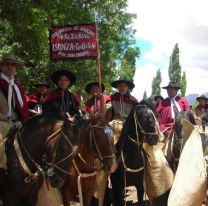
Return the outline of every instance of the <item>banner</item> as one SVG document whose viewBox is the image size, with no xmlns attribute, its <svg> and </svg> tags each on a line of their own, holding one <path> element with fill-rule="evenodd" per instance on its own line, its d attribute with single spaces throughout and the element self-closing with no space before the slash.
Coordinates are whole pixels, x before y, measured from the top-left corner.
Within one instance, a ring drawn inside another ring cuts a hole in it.
<svg viewBox="0 0 208 206">
<path fill-rule="evenodd" d="M 76 25 L 72 26 L 54 27 L 50 29 L 50 40 L 51 58 L 52 60 L 65 59 L 74 59 L 83 58 L 96 57 L 97 55 L 97 50 L 96 29 L 96 25 Z"/>
</svg>

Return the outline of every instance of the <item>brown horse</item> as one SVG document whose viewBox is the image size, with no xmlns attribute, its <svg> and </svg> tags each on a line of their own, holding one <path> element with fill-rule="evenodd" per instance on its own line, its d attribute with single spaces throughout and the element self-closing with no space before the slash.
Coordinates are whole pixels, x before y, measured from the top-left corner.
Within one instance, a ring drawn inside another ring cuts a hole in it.
<svg viewBox="0 0 208 206">
<path fill-rule="evenodd" d="M 19 132 L 12 132 L 8 135 L 6 147 L 8 171 L 4 194 L 4 206 L 14 206 L 16 203 L 21 202 L 25 205 L 30 206 L 35 206 L 37 199 L 37 194 L 42 182 L 44 176 L 53 187 L 61 187 L 64 183 L 67 174 L 65 172 L 72 159 L 75 152 L 74 149 L 74 145 L 79 145 L 78 131 L 72 123 L 60 116 L 56 115 L 46 115 L 40 115 L 29 120 Z"/>
<path fill-rule="evenodd" d="M 80 194 L 80 201 L 81 205 L 87 206 L 91 205 L 91 200 L 93 196 L 95 187 L 97 171 L 103 170 L 110 170 L 114 160 L 115 156 L 114 154 L 115 152 L 113 141 L 113 133 L 109 125 L 102 116 L 95 116 L 95 117 L 87 121 L 81 125 L 80 132 L 81 130 L 80 139 L 80 143 L 78 151 L 73 161 L 73 165 L 69 166 L 68 172 L 72 174 L 67 177 L 66 181 L 62 189 L 62 194 L 64 206 L 70 205 L 70 202 L 73 196 Z M 97 167 L 96 164 L 98 158 L 102 164 Z"/>
</svg>

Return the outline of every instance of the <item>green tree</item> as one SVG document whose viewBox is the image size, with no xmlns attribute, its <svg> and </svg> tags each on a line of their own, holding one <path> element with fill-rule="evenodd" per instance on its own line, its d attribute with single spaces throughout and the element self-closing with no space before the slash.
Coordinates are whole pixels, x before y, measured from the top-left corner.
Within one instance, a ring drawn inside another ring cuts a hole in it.
<svg viewBox="0 0 208 206">
<path fill-rule="evenodd" d="M 135 73 L 136 65 L 136 58 L 138 58 L 140 54 L 140 51 L 138 47 L 134 48 L 131 48 L 127 49 L 127 50 L 123 56 L 122 61 L 121 59 L 121 64 L 118 70 L 118 76 L 119 76 L 129 79 L 133 79 Z"/>
<path fill-rule="evenodd" d="M 170 58 L 169 67 L 169 78 L 171 82 L 176 82 L 174 83 L 180 84 L 181 82 L 181 68 L 179 60 L 179 48 L 177 43 L 176 43 L 173 50 L 172 54 Z"/>
<path fill-rule="evenodd" d="M 75 87 L 71 88 L 75 91 L 78 91 L 85 95 L 83 89 L 87 82 L 97 79 L 97 67 L 95 59 L 89 59 L 82 61 L 58 61 L 54 62 L 50 60 L 49 35 L 49 30 L 52 26 L 73 25 L 84 23 L 94 23 L 94 14 L 96 14 L 98 27 L 100 51 L 101 57 L 102 81 L 108 85 L 115 78 L 118 73 L 118 68 L 124 67 L 125 64 L 129 66 L 133 75 L 134 71 L 133 65 L 136 57 L 138 57 L 138 49 L 133 48 L 135 41 L 133 35 L 135 31 L 132 27 L 132 21 L 137 15 L 126 12 L 127 4 L 127 0 L 102 0 L 98 1 L 84 0 L 65 0 L 61 1 L 53 0 L 16 1 L 1 0 L 0 33 L 0 57 L 5 53 L 10 51 L 17 55 L 21 61 L 25 63 L 25 68 L 17 71 L 17 77 L 27 89 L 37 81 L 44 78 L 50 80 L 50 76 L 53 71 L 59 68 L 67 68 L 74 72 L 78 77 Z"/>
<path fill-rule="evenodd" d="M 162 81 L 161 72 L 159 68 L 156 73 L 156 75 L 157 76 L 153 77 L 152 84 L 152 92 L 151 97 L 158 96 L 156 95 L 161 95 L 161 89 L 160 85 Z"/>
<path fill-rule="evenodd" d="M 183 73 L 181 80 L 181 90 L 180 88 L 181 92 L 181 95 L 184 96 L 185 96 L 186 92 L 187 84 L 186 73 L 184 70 Z"/>
<path fill-rule="evenodd" d="M 146 100 L 147 98 L 147 94 L 146 89 L 143 94 L 143 100 Z"/>
</svg>

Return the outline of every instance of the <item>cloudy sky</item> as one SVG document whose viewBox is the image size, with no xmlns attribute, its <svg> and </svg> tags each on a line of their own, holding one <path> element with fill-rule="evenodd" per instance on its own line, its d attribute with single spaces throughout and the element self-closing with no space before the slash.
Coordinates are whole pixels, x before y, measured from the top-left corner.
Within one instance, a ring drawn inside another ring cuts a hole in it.
<svg viewBox="0 0 208 206">
<path fill-rule="evenodd" d="M 175 44 L 178 43 L 180 52 L 180 63 L 183 71 L 186 71 L 187 79 L 187 90 L 186 94 L 196 93 L 200 94 L 208 91 L 208 11 L 207 13 L 208 4 L 208 0 L 133 0 L 129 0 L 129 6 L 128 11 L 137 14 L 137 18 L 134 22 L 134 27 L 137 31 L 136 36 L 137 42 L 137 46 L 139 46 L 141 51 L 141 57 L 137 61 L 137 67 L 134 81 L 136 86 L 132 94 L 140 100 L 141 99 L 145 89 L 147 92 L 147 96 L 151 95 L 151 85 L 153 77 L 156 73 L 156 70 L 160 68 L 162 75 L 162 81 L 161 86 L 165 86 L 169 83 L 168 74 L 169 58 L 171 55 Z M 166 91 L 162 90 L 162 95 L 166 96 Z"/>
</svg>

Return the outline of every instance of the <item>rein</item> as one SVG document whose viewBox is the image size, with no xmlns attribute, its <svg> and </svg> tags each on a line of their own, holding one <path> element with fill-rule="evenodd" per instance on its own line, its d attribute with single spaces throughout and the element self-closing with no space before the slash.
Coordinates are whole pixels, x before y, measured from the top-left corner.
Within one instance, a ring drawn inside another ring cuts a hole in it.
<svg viewBox="0 0 208 206">
<path fill-rule="evenodd" d="M 74 151 L 56 163 L 55 164 L 52 162 L 47 162 L 47 158 L 45 153 L 42 157 L 42 160 L 45 161 L 46 164 L 50 166 L 50 167 L 45 173 L 42 167 L 34 160 L 26 148 L 21 139 L 22 138 L 18 138 L 16 134 L 14 141 L 14 146 L 16 153 L 21 165 L 22 166 L 24 170 L 29 176 L 25 178 L 25 182 L 30 184 L 31 180 L 36 180 L 40 175 L 40 174 L 44 175 L 47 174 L 48 176 L 52 176 L 54 175 L 58 177 L 58 178 L 62 180 L 58 175 L 54 173 L 53 169 L 54 167 L 66 174 L 67 172 L 57 165 L 71 157 L 75 152 Z M 35 166 L 37 169 L 37 170 L 34 174 L 27 165 L 22 154 L 18 140 L 19 140 L 24 151 L 30 160 Z M 73 146 L 64 133 L 62 128 L 60 129 L 59 129 L 49 136 L 48 136 L 46 140 L 45 145 L 46 146 L 48 142 L 52 139 L 56 137 L 61 133 L 63 136 L 67 141 L 72 148 L 73 148 Z M 58 145 L 57 144 L 56 150 L 54 152 L 55 155 L 58 147 Z M 53 161 L 54 161 L 55 157 L 54 157 Z"/>
<path fill-rule="evenodd" d="M 146 142 L 146 137 L 146 136 L 151 135 L 155 135 L 159 136 L 160 133 L 158 132 L 160 131 L 159 128 L 158 124 L 156 124 L 156 131 L 154 132 L 146 132 L 143 128 L 139 122 L 139 121 L 136 114 L 136 110 L 134 108 L 134 118 L 135 124 L 136 134 L 137 140 L 137 144 L 141 144 L 141 141 L 139 139 L 139 131 L 145 138 L 144 138 L 142 143 Z M 155 121 L 156 122 L 157 122 L 156 118 L 154 114 L 151 109 L 150 109 L 145 105 L 138 105 L 135 107 L 143 107 L 147 109 L 152 115 Z M 138 130 L 138 126 L 139 128 L 141 130 Z"/>
<path fill-rule="evenodd" d="M 18 131 L 15 136 L 14 143 L 14 148 L 21 165 L 22 166 L 24 170 L 29 176 L 28 176 L 24 179 L 25 183 L 30 183 L 31 181 L 35 181 L 41 175 L 39 174 L 44 174 L 44 172 L 40 165 L 34 160 L 26 149 L 24 145 L 19 137 L 19 131 Z M 27 155 L 28 157 L 35 166 L 37 169 L 37 170 L 34 174 L 27 165 L 22 154 L 18 141 L 19 140 L 20 141 L 24 151 Z"/>
<path fill-rule="evenodd" d="M 61 180 L 63 180 L 62 178 L 57 175 L 54 171 L 54 168 L 58 169 L 58 170 L 67 175 L 71 175 L 71 173 L 70 173 L 58 166 L 61 162 L 62 163 L 70 158 L 74 155 L 76 151 L 74 149 L 73 151 L 73 146 L 69 139 L 68 139 L 66 135 L 63 131 L 63 128 L 61 128 L 48 137 L 46 141 L 45 145 L 52 139 L 60 134 L 63 136 L 60 136 L 57 145 L 56 143 L 56 148 L 53 153 L 53 158 L 51 162 L 49 162 L 48 163 L 47 158 L 45 153 L 42 158 L 45 163 L 49 166 L 49 168 L 46 172 L 47 176 L 51 177 L 51 176 L 55 175 L 57 177 Z M 72 149 L 72 152 L 67 155 L 67 156 L 56 162 L 55 161 L 56 156 L 58 147 L 60 140 L 61 137 L 65 137 L 64 138 Z"/>
<path fill-rule="evenodd" d="M 92 148 L 92 139 L 95 145 L 96 150 L 99 155 L 99 158 L 102 162 L 105 159 L 113 159 L 115 156 L 112 148 L 110 144 L 109 137 L 109 136 L 113 137 L 112 130 L 108 130 L 108 128 L 107 127 L 103 127 L 95 125 L 92 125 L 90 128 L 90 143 Z M 101 153 L 99 148 L 96 142 L 95 136 L 94 129 L 103 129 L 106 135 L 107 133 L 108 137 L 108 146 L 110 149 L 112 155 L 103 156 Z"/>
</svg>

